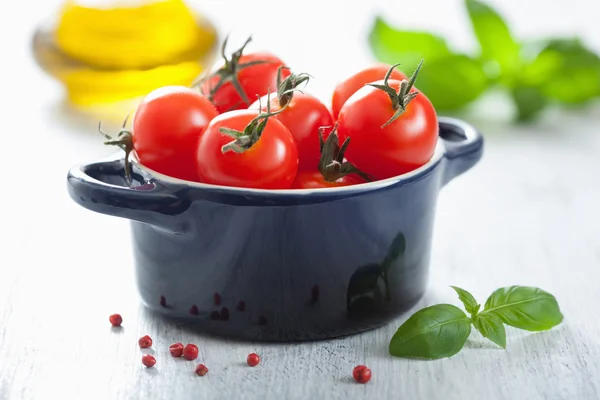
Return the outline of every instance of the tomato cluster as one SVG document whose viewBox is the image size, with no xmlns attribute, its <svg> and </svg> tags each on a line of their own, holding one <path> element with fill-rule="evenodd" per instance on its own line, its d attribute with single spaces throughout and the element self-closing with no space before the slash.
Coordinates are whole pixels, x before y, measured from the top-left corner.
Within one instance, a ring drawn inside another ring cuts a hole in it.
<svg viewBox="0 0 600 400">
<path fill-rule="evenodd" d="M 129 151 L 135 151 L 140 163 L 157 172 L 180 179 L 217 185 L 265 189 L 320 188 L 354 185 L 401 175 L 423 165 L 432 157 L 438 137 L 438 126 L 436 112 L 426 96 L 414 87 L 419 68 L 409 77 L 397 69 L 397 65 L 375 64 L 336 84 L 330 109 L 316 97 L 301 90 L 311 77 L 305 73 L 296 74 L 277 56 L 268 52 L 244 52 L 249 40 L 228 58 L 225 54 L 226 39 L 223 45 L 223 62 L 190 87 L 172 86 L 156 89 L 143 99 L 135 112 L 132 131 L 122 131 L 118 138 L 106 143 L 119 145 Z"/>
</svg>

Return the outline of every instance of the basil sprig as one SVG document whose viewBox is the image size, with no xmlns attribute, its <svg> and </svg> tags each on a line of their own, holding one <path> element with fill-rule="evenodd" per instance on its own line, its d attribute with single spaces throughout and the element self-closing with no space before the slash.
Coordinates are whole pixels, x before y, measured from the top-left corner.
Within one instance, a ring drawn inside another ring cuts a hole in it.
<svg viewBox="0 0 600 400">
<path fill-rule="evenodd" d="M 538 288 L 522 286 L 512 286 L 498 289 L 491 294 L 485 303 L 483 310 L 472 294 L 461 288 L 453 286 L 470 317 L 458 307 L 448 304 L 439 304 L 422 309 L 415 313 L 402 324 L 392 338 L 388 350 L 393 356 L 413 358 L 438 359 L 453 356 L 461 350 L 470 334 L 472 325 L 485 337 L 501 347 L 506 349 L 506 337 L 505 324 L 520 329 L 531 331 L 541 331 L 551 329 L 562 322 L 563 317 L 556 299 L 553 295 Z"/>
<path fill-rule="evenodd" d="M 465 11 L 471 23 L 473 33 L 479 44 L 479 51 L 467 53 L 457 51 L 441 36 L 431 32 L 407 30 L 391 25 L 381 16 L 376 16 L 369 33 L 369 44 L 373 55 L 380 61 L 392 64 L 401 63 L 401 70 L 413 71 L 421 60 L 425 60 L 419 76 L 418 89 L 426 95 L 439 112 L 454 112 L 472 103 L 489 90 L 499 88 L 511 97 L 516 110 L 516 120 L 529 121 L 539 116 L 542 111 L 552 105 L 562 105 L 568 107 L 583 105 L 600 98 L 600 57 L 578 37 L 550 37 L 534 41 L 522 40 L 515 36 L 509 25 L 495 9 L 481 0 L 464 0 Z"/>
</svg>

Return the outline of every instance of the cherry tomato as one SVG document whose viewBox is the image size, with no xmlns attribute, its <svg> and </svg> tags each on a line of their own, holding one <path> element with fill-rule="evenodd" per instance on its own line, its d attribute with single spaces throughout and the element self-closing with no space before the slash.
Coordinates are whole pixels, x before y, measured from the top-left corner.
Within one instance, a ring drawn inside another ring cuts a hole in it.
<svg viewBox="0 0 600 400">
<path fill-rule="evenodd" d="M 254 110 L 237 110 L 222 114 L 211 121 L 202 135 L 198 143 L 196 155 L 198 176 L 201 182 L 218 185 L 240 187 L 267 189 L 289 189 L 296 175 L 298 167 L 298 152 L 296 144 L 289 130 L 278 120 L 270 117 L 259 137 L 251 135 L 245 137 L 251 141 L 245 148 L 243 144 L 238 145 L 232 144 L 236 139 L 220 131 L 224 128 L 242 133 L 251 124 L 256 124 L 259 113 Z"/>
<path fill-rule="evenodd" d="M 304 169 L 315 170 L 318 166 L 320 157 L 319 140 L 319 128 L 333 125 L 333 120 L 326 106 L 317 98 L 309 94 L 296 92 L 287 106 L 282 112 L 274 117 L 284 124 L 289 130 L 296 141 L 298 147 L 299 159 L 299 169 Z M 281 109 L 280 100 L 277 98 L 271 98 L 271 110 L 276 111 Z M 261 99 L 262 111 L 266 110 L 267 95 Z M 258 101 L 249 108 L 258 109 Z"/>
<path fill-rule="evenodd" d="M 168 86 L 154 90 L 145 97 L 135 112 L 132 135 L 133 146 L 141 163 L 151 169 L 163 174 L 184 180 L 197 181 L 195 148 L 198 140 L 203 130 L 218 113 L 213 104 L 196 90 L 180 86 Z"/>
<path fill-rule="evenodd" d="M 373 82 L 383 79 L 391 66 L 387 64 L 377 64 L 362 70 L 337 84 L 334 91 L 332 99 L 332 111 L 333 117 L 337 120 L 340 111 L 345 102 L 357 91 L 367 84 Z M 393 79 L 400 80 L 407 79 L 406 75 L 398 70 L 394 69 L 390 78 Z"/>
<path fill-rule="evenodd" d="M 313 189 L 349 186 L 367 182 L 363 179 L 354 175 L 349 175 L 343 176 L 335 181 L 331 182 L 327 181 L 321 172 L 317 170 L 303 170 L 298 172 L 291 188 L 296 189 Z"/>
<path fill-rule="evenodd" d="M 346 153 L 346 158 L 362 171 L 378 179 L 385 179 L 409 172 L 428 162 L 433 155 L 438 137 L 438 121 L 434 107 L 424 94 L 411 88 L 399 97 L 400 104 L 398 110 L 394 108 L 391 97 L 384 91 L 371 86 L 365 86 L 350 97 L 340 111 L 338 122 L 340 141 L 349 138 L 353 140 Z M 377 85 L 388 85 L 398 93 L 402 81 L 394 80 L 373 82 Z M 403 113 L 401 105 L 406 106 Z"/>
<path fill-rule="evenodd" d="M 273 54 L 266 52 L 256 52 L 243 54 L 244 49 L 252 39 L 248 39 L 244 45 L 232 55 L 230 60 L 225 59 L 217 70 L 201 82 L 200 91 L 208 96 L 220 113 L 238 109 L 246 109 L 259 97 L 267 94 L 269 90 L 274 93 L 277 89 L 277 79 L 279 67 L 284 65 L 283 61 Z M 285 79 L 291 72 L 287 69 L 281 73 Z M 238 90 L 234 84 L 236 80 L 239 84 Z M 227 39 L 223 44 L 223 49 L 226 47 Z"/>
</svg>

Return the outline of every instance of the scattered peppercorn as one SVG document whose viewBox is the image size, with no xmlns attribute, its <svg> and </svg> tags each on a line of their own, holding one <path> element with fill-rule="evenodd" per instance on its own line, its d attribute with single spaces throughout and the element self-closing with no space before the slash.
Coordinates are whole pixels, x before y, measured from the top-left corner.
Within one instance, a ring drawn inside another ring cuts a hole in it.
<svg viewBox="0 0 600 400">
<path fill-rule="evenodd" d="M 358 383 L 365 384 L 370 381 L 371 377 L 371 370 L 367 367 L 363 365 L 358 365 L 353 369 L 353 373 L 352 373 L 354 380 Z"/>
<path fill-rule="evenodd" d="M 189 313 L 192 315 L 199 315 L 199 310 L 197 306 L 196 305 L 192 305 L 190 309 L 189 308 Z"/>
<path fill-rule="evenodd" d="M 122 318 L 120 314 L 112 314 L 114 315 L 110 315 L 109 320 L 112 326 L 115 327 L 120 327 L 122 323 Z"/>
<path fill-rule="evenodd" d="M 149 368 L 154 366 L 156 364 L 156 360 L 154 356 L 147 354 L 142 357 L 142 361 L 143 365 Z"/>
<path fill-rule="evenodd" d="M 193 360 L 197 358 L 198 356 L 198 348 L 196 345 L 192 344 L 188 344 L 184 347 L 183 351 L 183 355 L 186 360 Z"/>
<path fill-rule="evenodd" d="M 150 336 L 146 335 L 145 335 L 138 340 L 139 347 L 142 348 L 147 348 L 151 347 L 153 342 Z"/>
<path fill-rule="evenodd" d="M 245 311 L 246 305 L 245 301 L 240 301 L 237 306 L 237 310 L 241 312 Z"/>
<path fill-rule="evenodd" d="M 212 311 L 210 315 L 211 320 L 219 320 L 221 316 L 219 311 L 215 311 L 217 310 L 213 311 Z"/>
<path fill-rule="evenodd" d="M 165 296 L 162 296 L 161 294 L 160 299 L 160 305 L 163 307 L 167 307 L 167 304 Z"/>
<path fill-rule="evenodd" d="M 225 321 L 229 320 L 229 310 L 225 307 L 223 307 L 220 312 L 220 319 Z"/>
<path fill-rule="evenodd" d="M 207 374 L 209 370 L 208 369 L 204 364 L 198 364 L 195 370 L 196 374 L 200 376 L 203 376 Z"/>
<path fill-rule="evenodd" d="M 218 306 L 221 304 L 221 297 L 219 293 L 215 292 L 214 295 L 214 303 L 217 307 Z"/>
<path fill-rule="evenodd" d="M 267 325 L 267 319 L 263 314 L 261 317 L 260 315 L 259 321 L 259 325 L 263 326 L 266 325 Z"/>
<path fill-rule="evenodd" d="M 184 351 L 184 347 L 182 343 L 176 343 L 169 346 L 169 350 L 170 354 L 174 357 L 180 357 L 182 356 Z"/>
<path fill-rule="evenodd" d="M 247 356 L 247 364 L 252 367 L 253 367 L 259 364 L 260 362 L 260 357 L 256 353 L 252 353 Z"/>
</svg>

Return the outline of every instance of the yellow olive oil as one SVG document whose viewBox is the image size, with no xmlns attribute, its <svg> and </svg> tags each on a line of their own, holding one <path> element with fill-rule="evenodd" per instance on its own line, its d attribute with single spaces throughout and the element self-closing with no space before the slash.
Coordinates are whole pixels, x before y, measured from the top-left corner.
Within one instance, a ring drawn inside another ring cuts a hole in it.
<svg viewBox="0 0 600 400">
<path fill-rule="evenodd" d="M 66 87 L 69 99 L 74 105 L 83 106 L 101 105 L 139 97 L 158 87 L 169 85 L 189 85 L 205 68 L 209 68 L 215 54 L 217 37 L 216 30 L 209 21 L 191 10 L 182 0 L 127 0 L 103 2 L 93 1 L 65 1 L 55 20 L 38 28 L 33 39 L 33 46 L 36 59 L 43 69 L 62 82 Z"/>
</svg>

